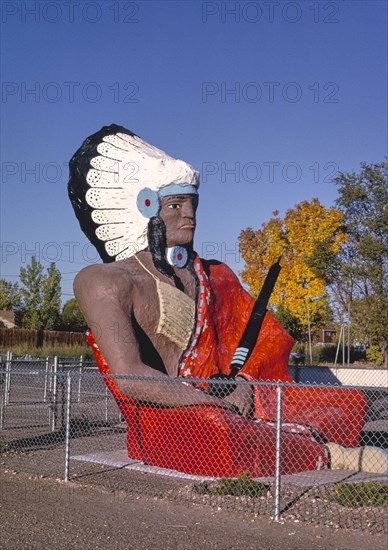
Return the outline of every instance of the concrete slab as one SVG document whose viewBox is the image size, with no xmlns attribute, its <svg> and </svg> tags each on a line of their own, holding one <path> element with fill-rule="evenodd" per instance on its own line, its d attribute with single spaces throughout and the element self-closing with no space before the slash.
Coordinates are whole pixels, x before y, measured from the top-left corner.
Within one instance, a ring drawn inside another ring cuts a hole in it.
<svg viewBox="0 0 388 550">
<path fill-rule="evenodd" d="M 349 483 L 355 483 L 375 481 L 385 482 L 388 483 L 388 476 L 364 472 L 357 472 L 346 470 L 323 470 L 319 471 L 308 471 L 295 474 L 282 476 L 282 482 L 302 487 L 308 487 L 332 484 L 342 481 Z"/>
<path fill-rule="evenodd" d="M 176 471 L 147 465 L 143 462 L 131 459 L 128 457 L 126 448 L 121 450 L 111 451 L 102 451 L 93 453 L 86 455 L 77 455 L 71 456 L 71 460 L 74 460 L 86 462 L 92 462 L 105 465 L 148 473 L 196 481 L 204 481 L 215 480 L 216 478 L 212 477 L 191 475 Z"/>
<path fill-rule="evenodd" d="M 206 481 L 217 480 L 213 477 L 191 475 L 176 471 L 147 465 L 140 461 L 133 460 L 128 457 L 126 448 L 112 451 L 97 451 L 91 454 L 71 456 L 71 460 L 90 462 L 147 473 L 172 477 L 196 481 Z M 350 483 L 355 483 L 377 481 L 388 484 L 388 476 L 363 472 L 354 472 L 347 470 L 323 470 L 319 471 L 308 471 L 290 475 L 282 475 L 282 483 L 290 484 L 305 488 L 336 483 L 343 481 Z M 257 478 L 257 481 L 263 482 L 274 483 L 275 477 L 267 477 L 265 478 Z"/>
<path fill-rule="evenodd" d="M 102 464 L 119 468 L 134 464 L 138 462 L 128 457 L 128 453 L 126 449 L 120 449 L 112 451 L 97 451 L 93 453 L 84 455 L 76 455 L 69 457 L 73 460 Z"/>
<path fill-rule="evenodd" d="M 386 434 L 386 440 L 388 445 L 388 411 L 384 411 L 387 415 L 387 419 L 383 418 L 377 419 L 379 420 L 370 421 L 366 422 L 363 428 L 363 431 L 378 431 Z"/>
</svg>

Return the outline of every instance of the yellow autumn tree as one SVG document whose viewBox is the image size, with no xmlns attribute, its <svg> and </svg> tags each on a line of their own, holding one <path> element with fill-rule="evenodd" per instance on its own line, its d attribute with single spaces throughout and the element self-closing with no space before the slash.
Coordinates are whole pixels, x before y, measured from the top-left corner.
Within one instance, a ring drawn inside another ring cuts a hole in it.
<svg viewBox="0 0 388 550">
<path fill-rule="evenodd" d="M 241 253 L 246 265 L 241 274 L 243 280 L 248 286 L 253 297 L 258 295 L 270 266 L 281 256 L 281 271 L 270 302 L 273 307 L 285 311 L 299 322 L 302 327 L 307 327 L 309 314 L 311 324 L 317 326 L 325 320 L 327 311 L 327 296 L 325 290 L 326 286 L 332 279 L 335 269 L 337 256 L 346 240 L 346 235 L 343 230 L 343 221 L 341 212 L 335 208 L 326 208 L 315 198 L 310 202 L 304 201 L 287 211 L 282 220 L 277 211 L 273 212 L 273 217 L 256 231 L 249 227 L 240 233 L 239 240 Z"/>
</svg>

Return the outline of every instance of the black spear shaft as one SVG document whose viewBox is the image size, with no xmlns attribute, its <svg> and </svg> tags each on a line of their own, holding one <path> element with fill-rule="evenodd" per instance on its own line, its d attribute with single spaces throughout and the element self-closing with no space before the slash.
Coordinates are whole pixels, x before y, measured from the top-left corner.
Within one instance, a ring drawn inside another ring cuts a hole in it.
<svg viewBox="0 0 388 550">
<path fill-rule="evenodd" d="M 231 373 L 234 378 L 247 361 L 257 341 L 267 309 L 268 303 L 272 293 L 281 269 L 280 258 L 273 264 L 269 270 L 259 295 L 255 302 L 249 319 L 235 352 L 230 365 Z"/>
<path fill-rule="evenodd" d="M 281 256 L 277 261 L 270 267 L 259 295 L 253 306 L 249 319 L 236 349 L 230 365 L 230 375 L 221 374 L 216 374 L 210 377 L 210 379 L 223 379 L 230 380 L 235 378 L 238 373 L 246 363 L 254 348 L 258 338 L 267 309 L 268 303 L 281 269 L 280 262 Z M 218 383 L 208 383 L 208 392 L 212 395 L 222 398 L 234 391 L 236 385 L 231 383 L 222 384 Z"/>
</svg>

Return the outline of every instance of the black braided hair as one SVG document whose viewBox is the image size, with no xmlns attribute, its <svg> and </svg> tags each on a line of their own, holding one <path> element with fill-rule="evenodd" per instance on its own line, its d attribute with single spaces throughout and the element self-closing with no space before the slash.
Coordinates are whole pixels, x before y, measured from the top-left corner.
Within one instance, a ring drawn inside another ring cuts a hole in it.
<svg viewBox="0 0 388 550">
<path fill-rule="evenodd" d="M 166 259 L 166 251 L 167 245 L 165 221 L 159 216 L 151 217 L 148 226 L 148 248 L 151 254 L 154 265 L 159 272 L 173 280 L 177 288 L 183 291 L 184 289 L 182 282 Z M 196 255 L 191 246 L 188 250 L 189 259 L 187 267 L 194 276 L 195 274 L 194 265 L 194 260 Z M 197 279 L 195 275 L 195 281 Z"/>
</svg>

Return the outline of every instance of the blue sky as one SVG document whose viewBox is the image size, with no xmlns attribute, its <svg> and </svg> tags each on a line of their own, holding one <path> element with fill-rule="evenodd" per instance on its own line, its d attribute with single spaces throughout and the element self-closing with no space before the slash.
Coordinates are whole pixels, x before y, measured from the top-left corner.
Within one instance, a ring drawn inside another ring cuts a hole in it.
<svg viewBox="0 0 388 550">
<path fill-rule="evenodd" d="M 84 266 L 99 260 L 80 230 L 67 196 L 68 161 L 86 137 L 111 122 L 123 125 L 171 155 L 186 160 L 203 173 L 195 248 L 201 255 L 225 261 L 238 273 L 244 267 L 237 251 L 237 237 L 244 227 L 258 228 L 277 208 L 282 214 L 298 202 L 318 197 L 325 206 L 332 206 L 337 194 L 332 178 L 339 171 L 358 170 L 360 162 L 380 162 L 387 151 L 387 76 L 386 71 L 387 7 L 384 1 L 217 2 L 185 1 L 161 1 L 107 2 L 11 2 L 2 1 L 1 206 L 1 277 L 17 282 L 20 267 L 30 261 L 33 251 L 46 268 L 53 259 L 62 273 L 63 302 L 71 297 L 73 276 Z"/>
</svg>

